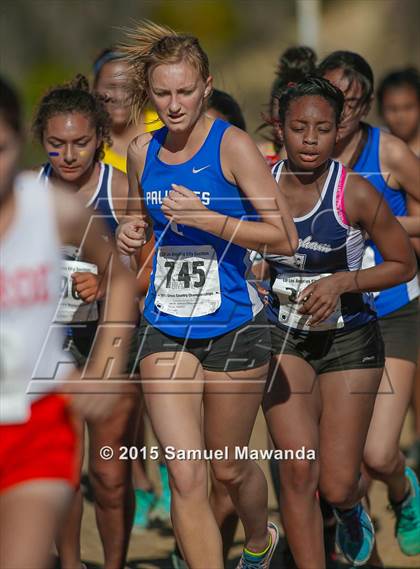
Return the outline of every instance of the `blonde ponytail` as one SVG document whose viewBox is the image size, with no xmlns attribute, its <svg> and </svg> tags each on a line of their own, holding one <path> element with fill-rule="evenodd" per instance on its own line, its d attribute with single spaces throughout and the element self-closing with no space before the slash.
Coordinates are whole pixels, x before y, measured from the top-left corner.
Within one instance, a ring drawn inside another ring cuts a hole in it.
<svg viewBox="0 0 420 569">
<path fill-rule="evenodd" d="M 122 53 L 130 68 L 131 82 L 131 101 L 132 121 L 139 123 L 142 112 L 148 101 L 149 79 L 149 71 L 154 67 L 161 64 L 177 63 L 185 59 L 197 68 L 204 81 L 209 77 L 209 64 L 207 56 L 194 36 L 180 35 L 169 27 L 157 24 L 150 21 L 142 21 L 136 28 L 126 30 L 127 42 L 118 46 L 118 52 Z"/>
</svg>

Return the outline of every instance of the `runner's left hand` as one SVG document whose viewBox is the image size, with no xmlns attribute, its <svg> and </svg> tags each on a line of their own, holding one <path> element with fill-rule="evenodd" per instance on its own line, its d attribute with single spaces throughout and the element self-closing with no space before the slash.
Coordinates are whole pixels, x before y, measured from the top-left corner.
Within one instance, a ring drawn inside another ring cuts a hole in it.
<svg viewBox="0 0 420 569">
<path fill-rule="evenodd" d="M 200 227 L 200 214 L 209 210 L 202 204 L 202 203 L 199 197 L 192 191 L 180 185 L 172 184 L 172 189 L 167 196 L 163 199 L 161 208 L 164 215 L 169 221 L 193 227 Z"/>
<path fill-rule="evenodd" d="M 297 300 L 301 305 L 299 313 L 311 315 L 311 319 L 308 323 L 311 327 L 315 326 L 329 317 L 334 311 L 336 307 L 342 291 L 334 275 L 322 278 L 306 287 L 299 295 Z"/>
</svg>

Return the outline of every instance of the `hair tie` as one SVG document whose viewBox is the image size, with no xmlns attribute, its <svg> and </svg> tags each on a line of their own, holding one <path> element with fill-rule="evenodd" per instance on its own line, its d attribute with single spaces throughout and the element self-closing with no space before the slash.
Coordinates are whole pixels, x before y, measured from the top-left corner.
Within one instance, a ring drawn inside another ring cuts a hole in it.
<svg viewBox="0 0 420 569">
<path fill-rule="evenodd" d="M 288 89 L 289 87 L 293 87 L 297 85 L 297 83 L 292 81 L 291 81 L 290 82 L 289 81 L 287 85 Z"/>
</svg>

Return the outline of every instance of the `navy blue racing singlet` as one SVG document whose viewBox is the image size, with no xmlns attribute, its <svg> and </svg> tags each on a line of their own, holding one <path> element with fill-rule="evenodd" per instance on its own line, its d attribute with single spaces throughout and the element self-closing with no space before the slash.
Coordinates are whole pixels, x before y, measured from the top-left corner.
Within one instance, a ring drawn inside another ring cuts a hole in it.
<svg viewBox="0 0 420 569">
<path fill-rule="evenodd" d="M 114 212 L 112 196 L 112 180 L 113 166 L 100 162 L 101 167 L 98 184 L 94 193 L 86 206 L 98 211 L 102 214 L 104 222 L 106 223 L 113 236 L 118 225 L 118 221 Z M 51 175 L 52 169 L 51 164 L 47 163 L 41 169 L 38 177 L 42 180 L 47 181 Z"/>
<path fill-rule="evenodd" d="M 90 272 L 97 274 L 97 265 L 85 262 L 81 257 L 81 252 L 79 248 L 73 245 L 63 245 L 62 250 L 62 298 L 54 320 L 61 323 L 83 325 L 86 329 L 86 333 L 93 339 L 99 315 L 101 301 L 88 303 L 84 303 L 75 292 L 72 285 L 71 274 L 75 272 Z M 112 198 L 112 179 L 113 167 L 100 162 L 100 174 L 96 189 L 86 206 L 98 211 L 106 224 L 112 235 L 114 235 L 118 222 L 114 212 Z M 38 178 L 47 185 L 52 172 L 52 165 L 48 163 L 41 167 Z M 67 327 L 67 333 L 71 336 L 71 328 Z M 108 239 L 108 235 L 103 235 L 103 239 Z"/>
<path fill-rule="evenodd" d="M 309 327 L 308 322 L 309 317 L 298 312 L 297 296 L 310 284 L 322 277 L 341 271 L 356 271 L 361 268 L 364 248 L 364 238 L 361 229 L 350 226 L 345 214 L 344 198 L 346 170 L 341 163 L 331 160 L 327 177 L 319 199 L 311 211 L 304 215 L 294 219 L 298 234 L 299 246 L 293 256 L 266 255 L 265 259 L 270 263 L 271 287 L 268 308 L 268 316 L 271 321 L 284 328 L 312 332 L 331 330 L 344 331 L 361 326 L 376 318 L 370 293 L 348 293 L 342 294 L 334 312 L 329 318 L 315 327 Z M 281 161 L 273 167 L 272 172 L 278 184 L 285 162 Z"/>
</svg>

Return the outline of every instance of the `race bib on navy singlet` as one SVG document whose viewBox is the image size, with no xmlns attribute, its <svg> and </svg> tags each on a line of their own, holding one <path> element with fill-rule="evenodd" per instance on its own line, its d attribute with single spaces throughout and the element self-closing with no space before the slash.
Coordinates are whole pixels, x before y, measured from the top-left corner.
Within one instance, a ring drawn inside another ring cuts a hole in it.
<svg viewBox="0 0 420 569">
<path fill-rule="evenodd" d="M 79 296 L 76 291 L 71 275 L 76 272 L 89 272 L 93 274 L 97 274 L 98 270 L 96 265 L 81 261 L 62 260 L 61 265 L 61 296 L 59 305 L 55 317 L 55 321 L 61 323 L 82 323 L 96 321 L 99 319 L 97 302 L 89 303 L 85 303 Z"/>
<path fill-rule="evenodd" d="M 209 244 L 199 246 L 164 246 L 158 248 L 154 281 L 156 293 L 155 305 L 158 310 L 177 317 L 186 318 L 202 316 L 214 313 L 221 306 L 221 294 L 217 256 L 215 250 Z"/>
<path fill-rule="evenodd" d="M 309 326 L 310 315 L 301 314 L 298 310 L 301 306 L 297 301 L 298 296 L 306 287 L 320 279 L 331 275 L 329 274 L 312 275 L 302 274 L 285 274 L 277 276 L 272 288 L 279 300 L 279 322 L 282 324 L 291 328 L 307 331 L 322 331 L 342 328 L 344 325 L 344 320 L 341 311 L 341 300 L 339 299 L 336 307 L 333 313 L 324 321 L 313 327 Z"/>
</svg>

